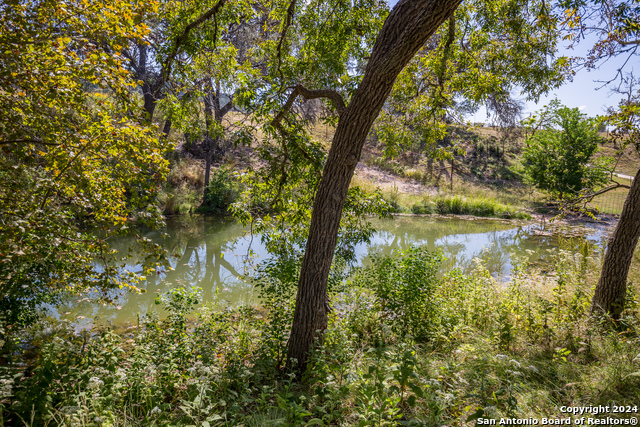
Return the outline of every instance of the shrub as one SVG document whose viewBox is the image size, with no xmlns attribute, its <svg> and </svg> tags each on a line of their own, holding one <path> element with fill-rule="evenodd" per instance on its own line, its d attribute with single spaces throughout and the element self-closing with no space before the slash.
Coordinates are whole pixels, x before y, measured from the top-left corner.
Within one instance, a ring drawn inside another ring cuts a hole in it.
<svg viewBox="0 0 640 427">
<path fill-rule="evenodd" d="M 203 202 L 199 210 L 204 213 L 218 215 L 227 215 L 229 206 L 238 198 L 239 192 L 237 182 L 229 169 L 221 167 L 211 172 L 209 185 L 205 190 Z"/>
<path fill-rule="evenodd" d="M 436 276 L 437 269 L 444 258 L 440 252 L 429 252 L 425 247 L 412 247 L 397 257 L 374 257 L 372 267 L 362 271 L 356 282 L 363 286 L 368 286 L 374 291 L 376 298 L 376 303 L 384 318 L 398 335 L 403 336 L 409 334 L 419 341 L 427 340 L 429 336 L 436 317 L 436 308 L 434 302 L 434 293 L 439 280 Z"/>
<path fill-rule="evenodd" d="M 611 159 L 604 158 L 594 159 L 594 155 L 598 148 L 598 143 L 601 139 L 598 135 L 598 121 L 584 118 L 578 108 L 566 108 L 556 101 L 544 109 L 539 119 L 533 119 L 531 124 L 542 128 L 532 134 L 527 140 L 527 146 L 524 153 L 523 162 L 528 179 L 537 187 L 549 192 L 560 200 L 564 200 L 569 195 L 575 196 L 584 191 L 592 191 L 607 181 L 611 167 Z"/>
</svg>

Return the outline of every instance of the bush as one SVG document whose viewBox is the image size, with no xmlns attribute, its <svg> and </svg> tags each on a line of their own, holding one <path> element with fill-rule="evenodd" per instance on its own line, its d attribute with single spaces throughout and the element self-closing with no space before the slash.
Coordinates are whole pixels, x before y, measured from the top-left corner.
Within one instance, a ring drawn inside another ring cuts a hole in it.
<svg viewBox="0 0 640 427">
<path fill-rule="evenodd" d="M 444 258 L 440 252 L 429 252 L 425 247 L 412 247 L 397 257 L 374 257 L 372 268 L 364 269 L 355 282 L 373 289 L 376 297 L 376 303 L 384 318 L 398 335 L 403 336 L 409 334 L 419 341 L 424 341 L 428 339 L 436 317 L 436 308 L 434 302 L 434 293 L 439 280 L 436 276 L 437 269 Z"/>
<path fill-rule="evenodd" d="M 230 170 L 222 167 L 215 170 L 211 173 L 209 185 L 205 188 L 204 199 L 199 211 L 209 214 L 218 215 L 228 215 L 228 207 L 237 200 L 239 193 L 237 181 Z"/>
</svg>

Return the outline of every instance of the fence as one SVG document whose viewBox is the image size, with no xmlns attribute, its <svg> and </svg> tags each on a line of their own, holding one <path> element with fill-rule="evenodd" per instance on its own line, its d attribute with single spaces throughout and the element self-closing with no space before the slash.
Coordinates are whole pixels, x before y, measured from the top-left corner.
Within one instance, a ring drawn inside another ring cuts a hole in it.
<svg viewBox="0 0 640 427">
<path fill-rule="evenodd" d="M 589 207 L 598 209 L 600 213 L 619 215 L 622 211 L 623 206 L 629 191 L 627 188 L 619 188 L 598 196 L 592 201 Z M 625 175 L 615 177 L 613 180 L 621 184 L 631 185 L 633 178 Z"/>
</svg>

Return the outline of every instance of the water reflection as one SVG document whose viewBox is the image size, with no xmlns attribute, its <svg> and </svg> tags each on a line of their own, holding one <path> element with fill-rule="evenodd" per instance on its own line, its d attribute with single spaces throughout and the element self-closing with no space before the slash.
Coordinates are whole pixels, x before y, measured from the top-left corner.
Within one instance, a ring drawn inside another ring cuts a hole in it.
<svg viewBox="0 0 640 427">
<path fill-rule="evenodd" d="M 250 282 L 243 279 L 244 274 L 250 276 L 254 266 L 268 255 L 258 236 L 250 236 L 242 226 L 230 221 L 221 219 L 193 218 L 170 221 L 163 232 L 153 231 L 145 233 L 146 237 L 166 248 L 169 253 L 167 271 L 150 274 L 142 287 L 147 292 L 140 294 L 123 292 L 116 296 L 114 306 L 100 305 L 91 302 L 88 298 L 71 300 L 64 306 L 52 311 L 52 316 L 77 319 L 78 327 L 88 326 L 96 317 L 100 322 L 109 321 L 115 323 L 136 322 L 138 313 L 142 315 L 157 310 L 156 297 L 177 285 L 202 287 L 204 301 L 218 300 L 230 305 L 257 302 Z M 378 231 L 368 245 L 362 244 L 355 249 L 361 263 L 368 264 L 372 256 L 390 255 L 406 249 L 413 245 L 426 245 L 429 250 L 441 250 L 447 259 L 442 268 L 443 272 L 455 267 L 469 269 L 475 256 L 481 259 L 495 278 L 508 278 L 516 258 L 525 256 L 533 263 L 549 263 L 550 250 L 558 246 L 559 236 L 576 236 L 575 248 L 586 238 L 596 242 L 601 240 L 604 232 L 602 226 L 545 227 L 533 223 L 491 220 L 466 220 L 455 218 L 398 217 L 391 220 L 376 220 L 373 225 Z M 132 242 L 127 239 L 119 239 L 112 244 L 116 250 L 124 252 Z M 141 259 L 131 258 L 128 268 L 137 269 Z"/>
</svg>

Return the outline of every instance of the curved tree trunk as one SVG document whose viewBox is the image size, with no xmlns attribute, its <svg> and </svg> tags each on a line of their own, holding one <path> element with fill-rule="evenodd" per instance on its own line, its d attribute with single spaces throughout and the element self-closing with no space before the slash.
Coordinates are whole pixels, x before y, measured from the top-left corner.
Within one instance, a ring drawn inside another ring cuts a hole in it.
<svg viewBox="0 0 640 427">
<path fill-rule="evenodd" d="M 615 319 L 619 318 L 624 308 L 628 273 L 634 252 L 640 236 L 640 169 L 636 175 L 624 204 L 622 212 L 618 223 L 608 242 L 601 275 L 592 300 L 591 313 L 608 313 Z"/>
<path fill-rule="evenodd" d="M 316 339 L 321 339 L 328 322 L 328 307 L 327 282 L 334 253 L 342 210 L 353 173 L 360 158 L 363 145 L 373 123 L 391 90 L 397 76 L 420 48 L 445 20 L 452 14 L 461 0 L 401 0 L 394 8 L 386 20 L 376 41 L 362 81 L 348 106 L 341 114 L 315 198 L 306 250 L 301 269 L 293 323 L 287 351 L 287 365 L 289 369 L 305 370 L 308 352 Z"/>
</svg>

